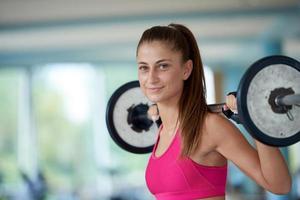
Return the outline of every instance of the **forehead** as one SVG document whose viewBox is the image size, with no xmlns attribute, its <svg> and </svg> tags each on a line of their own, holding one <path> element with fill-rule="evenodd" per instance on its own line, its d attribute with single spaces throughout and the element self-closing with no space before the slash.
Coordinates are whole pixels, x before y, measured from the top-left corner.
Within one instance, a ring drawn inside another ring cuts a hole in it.
<svg viewBox="0 0 300 200">
<path fill-rule="evenodd" d="M 137 53 L 137 57 L 154 56 L 174 56 L 178 57 L 178 54 L 180 54 L 180 52 L 173 49 L 171 45 L 164 41 L 153 41 L 149 42 L 143 42 L 139 47 Z"/>
</svg>

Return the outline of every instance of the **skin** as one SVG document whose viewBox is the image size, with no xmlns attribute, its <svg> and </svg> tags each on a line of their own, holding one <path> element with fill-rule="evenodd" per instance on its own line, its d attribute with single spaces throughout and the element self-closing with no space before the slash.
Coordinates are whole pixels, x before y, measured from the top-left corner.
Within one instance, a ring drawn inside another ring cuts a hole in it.
<svg viewBox="0 0 300 200">
<path fill-rule="evenodd" d="M 159 114 L 157 108 L 158 107 L 154 104 L 150 106 L 149 105 L 148 113 L 147 111 L 148 118 L 152 120 L 154 122 L 159 119 Z"/>
<path fill-rule="evenodd" d="M 197 163 L 208 166 L 224 166 L 229 159 L 238 166 L 243 172 L 254 180 L 258 184 L 267 190 L 277 194 L 285 194 L 289 192 L 291 187 L 291 178 L 285 161 L 278 148 L 267 146 L 255 140 L 256 147 L 251 146 L 237 128 L 226 118 L 218 114 L 209 113 L 205 120 L 203 132 L 199 146 L 195 153 L 189 157 Z M 155 155 L 160 156 L 167 150 L 174 136 L 175 131 L 178 127 L 177 119 L 178 115 L 178 103 L 182 93 L 184 81 L 190 76 L 193 66 L 191 59 L 183 63 L 181 53 L 172 51 L 165 43 L 154 41 L 150 43 L 143 43 L 138 50 L 137 58 L 138 68 L 138 76 L 141 88 L 148 99 L 156 103 L 159 109 L 159 115 L 164 126 L 160 134 L 160 138 Z M 236 111 L 236 101 L 235 96 L 231 95 L 226 97 L 226 107 Z M 207 198 L 207 200 L 222 200 L 226 197 L 219 197 Z"/>
</svg>

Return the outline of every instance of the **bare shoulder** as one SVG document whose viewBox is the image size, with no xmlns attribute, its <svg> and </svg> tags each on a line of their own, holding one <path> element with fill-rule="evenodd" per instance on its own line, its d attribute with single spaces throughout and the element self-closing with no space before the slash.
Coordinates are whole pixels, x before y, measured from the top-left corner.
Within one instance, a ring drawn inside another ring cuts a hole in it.
<svg viewBox="0 0 300 200">
<path fill-rule="evenodd" d="M 219 130 L 221 128 L 232 127 L 233 125 L 231 121 L 230 121 L 224 116 L 220 114 L 214 113 L 207 113 L 207 115 L 205 121 L 205 128 L 209 131 L 215 130 Z"/>
<path fill-rule="evenodd" d="M 216 113 L 214 113 L 208 112 L 206 116 L 206 123 L 214 123 L 220 121 L 222 121 L 226 119 L 227 120 L 223 115 Z"/>
<path fill-rule="evenodd" d="M 204 125 L 205 133 L 216 146 L 221 142 L 227 137 L 238 132 L 240 132 L 239 131 L 231 121 L 224 116 L 220 114 L 214 113 L 208 113 L 206 117 Z"/>
</svg>

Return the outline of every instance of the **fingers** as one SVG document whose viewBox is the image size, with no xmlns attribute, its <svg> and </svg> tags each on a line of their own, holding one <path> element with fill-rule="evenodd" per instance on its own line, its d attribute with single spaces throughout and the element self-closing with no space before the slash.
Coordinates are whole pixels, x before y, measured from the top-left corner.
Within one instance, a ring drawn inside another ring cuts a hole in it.
<svg viewBox="0 0 300 200">
<path fill-rule="evenodd" d="M 225 104 L 224 103 L 223 108 L 225 111 L 229 109 L 229 107 Z"/>
<path fill-rule="evenodd" d="M 153 121 L 157 121 L 159 119 L 159 115 L 157 107 L 158 106 L 154 104 L 150 106 L 147 113 L 149 119 L 151 119 Z"/>
<path fill-rule="evenodd" d="M 156 122 L 159 118 L 161 116 L 157 115 L 152 115 L 151 118 L 153 122 Z"/>
<path fill-rule="evenodd" d="M 236 113 L 237 109 L 237 101 L 235 96 L 233 95 L 229 95 L 227 96 L 226 97 L 226 106 L 231 110 Z"/>
</svg>

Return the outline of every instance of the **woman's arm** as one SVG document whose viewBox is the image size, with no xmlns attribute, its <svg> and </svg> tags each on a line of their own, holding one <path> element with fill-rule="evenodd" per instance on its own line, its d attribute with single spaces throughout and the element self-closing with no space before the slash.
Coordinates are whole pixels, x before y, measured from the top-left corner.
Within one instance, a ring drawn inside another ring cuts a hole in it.
<svg viewBox="0 0 300 200">
<path fill-rule="evenodd" d="M 229 120 L 222 116 L 215 114 L 211 114 L 208 118 L 208 129 L 210 137 L 214 141 L 217 151 L 229 160 L 236 164 L 241 170 L 268 191 L 278 194 L 284 194 L 289 192 L 291 187 L 291 178 L 285 161 L 278 148 L 268 146 L 256 141 L 256 149 L 249 144 L 242 134 Z"/>
<path fill-rule="evenodd" d="M 274 147 L 268 146 L 256 140 L 255 142 L 260 162 L 262 173 L 264 175 L 265 179 L 268 183 L 268 185 L 272 185 L 272 189 L 274 190 L 274 193 L 287 193 L 290 191 L 291 185 L 291 179 L 288 168 L 284 159 L 279 149 Z"/>
</svg>

